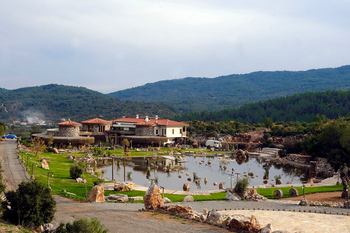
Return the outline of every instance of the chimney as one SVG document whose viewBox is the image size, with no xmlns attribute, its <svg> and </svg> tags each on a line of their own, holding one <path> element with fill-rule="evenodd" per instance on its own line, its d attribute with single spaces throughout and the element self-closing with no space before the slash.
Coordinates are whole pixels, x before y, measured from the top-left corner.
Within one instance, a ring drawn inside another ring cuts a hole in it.
<svg viewBox="0 0 350 233">
<path fill-rule="evenodd" d="M 158 120 L 158 115 L 155 115 L 155 119 Z"/>
<path fill-rule="evenodd" d="M 146 123 L 147 122 L 149 122 L 149 119 L 147 115 L 145 118 Z"/>
<path fill-rule="evenodd" d="M 136 119 L 139 119 L 139 114 L 136 114 Z"/>
</svg>

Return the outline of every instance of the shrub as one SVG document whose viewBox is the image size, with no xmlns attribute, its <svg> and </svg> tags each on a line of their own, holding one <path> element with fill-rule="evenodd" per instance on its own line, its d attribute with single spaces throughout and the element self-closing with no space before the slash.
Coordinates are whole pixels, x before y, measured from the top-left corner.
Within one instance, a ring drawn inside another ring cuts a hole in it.
<svg viewBox="0 0 350 233">
<path fill-rule="evenodd" d="M 235 192 L 243 199 L 244 199 L 244 193 L 247 189 L 249 182 L 249 180 L 247 176 L 246 178 L 240 179 L 238 180 L 234 189 Z"/>
<path fill-rule="evenodd" d="M 99 179 L 95 181 L 93 181 L 93 184 L 94 186 L 99 185 L 103 183 L 103 180 Z"/>
<path fill-rule="evenodd" d="M 60 223 L 59 227 L 56 229 L 56 233 L 107 233 L 109 229 L 104 229 L 103 230 L 104 226 L 97 218 L 91 218 L 93 219 L 89 220 L 86 218 L 80 218 L 82 219 L 74 220 L 72 224 L 70 223 Z"/>
<path fill-rule="evenodd" d="M 74 165 L 70 168 L 70 174 L 71 178 L 75 179 L 80 177 L 82 175 L 83 171 L 82 167 L 80 167 L 80 166 L 76 164 Z"/>
<path fill-rule="evenodd" d="M 16 191 L 9 191 L 7 194 L 7 201 L 3 202 L 2 206 L 4 210 L 3 214 L 3 218 L 8 220 L 14 224 L 18 224 L 30 227 L 37 227 L 45 223 L 51 222 L 54 217 L 56 202 L 51 194 L 51 190 L 36 181 L 32 182 L 22 182 Z M 10 206 L 11 208 L 6 207 Z"/>
</svg>

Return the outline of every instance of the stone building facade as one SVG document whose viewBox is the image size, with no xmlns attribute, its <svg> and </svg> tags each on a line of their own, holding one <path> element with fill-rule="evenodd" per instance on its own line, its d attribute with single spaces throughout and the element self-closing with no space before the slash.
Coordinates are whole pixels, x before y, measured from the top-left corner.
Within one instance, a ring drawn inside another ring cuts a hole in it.
<svg viewBox="0 0 350 233">
<path fill-rule="evenodd" d="M 153 126 L 139 126 L 135 128 L 135 135 L 138 136 L 154 136 L 154 131 Z"/>
<path fill-rule="evenodd" d="M 55 136 L 64 137 L 79 137 L 80 129 L 81 124 L 73 121 L 69 120 L 57 124 L 59 127 L 59 131 L 55 133 Z"/>
</svg>

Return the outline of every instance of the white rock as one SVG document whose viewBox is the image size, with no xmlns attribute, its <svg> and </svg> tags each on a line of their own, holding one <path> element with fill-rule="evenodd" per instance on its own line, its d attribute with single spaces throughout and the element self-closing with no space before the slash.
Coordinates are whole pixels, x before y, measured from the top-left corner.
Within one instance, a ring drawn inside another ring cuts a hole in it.
<svg viewBox="0 0 350 233">
<path fill-rule="evenodd" d="M 194 197 L 192 196 L 186 196 L 183 201 L 184 202 L 194 202 Z"/>
</svg>

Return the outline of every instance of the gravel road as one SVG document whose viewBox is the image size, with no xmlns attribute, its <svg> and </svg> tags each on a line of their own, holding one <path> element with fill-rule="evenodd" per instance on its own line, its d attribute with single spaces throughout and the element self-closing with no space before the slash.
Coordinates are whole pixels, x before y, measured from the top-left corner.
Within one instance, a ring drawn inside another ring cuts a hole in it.
<svg viewBox="0 0 350 233">
<path fill-rule="evenodd" d="M 7 187 L 7 190 L 13 190 L 18 188 L 18 184 L 19 184 L 23 181 L 29 181 L 23 165 L 20 162 L 20 160 L 16 154 L 17 142 L 16 140 L 6 139 L 8 140 L 0 141 L 0 155 L 2 163 L 3 175 L 3 180 Z"/>
</svg>

